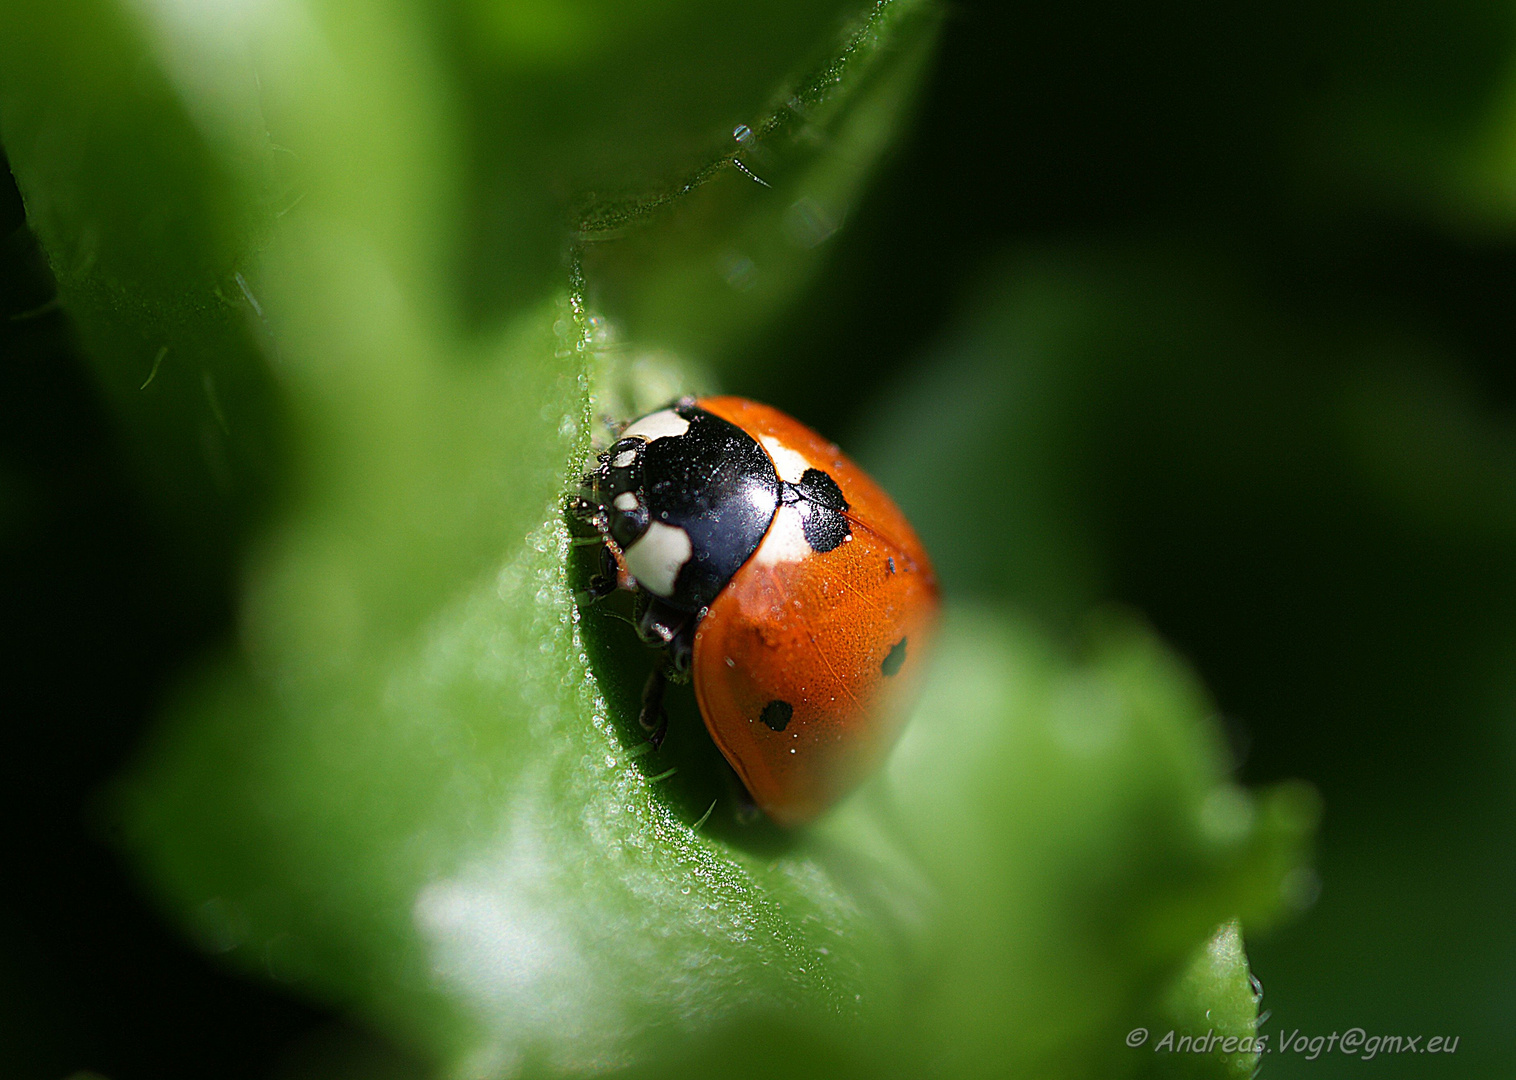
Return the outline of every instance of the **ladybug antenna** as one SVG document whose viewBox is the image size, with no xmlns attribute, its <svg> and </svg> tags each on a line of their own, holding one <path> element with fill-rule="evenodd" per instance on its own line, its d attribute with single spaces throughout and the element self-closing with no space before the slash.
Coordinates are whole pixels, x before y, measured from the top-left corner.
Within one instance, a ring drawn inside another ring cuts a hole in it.
<svg viewBox="0 0 1516 1080">
<path fill-rule="evenodd" d="M 597 609 L 599 614 L 625 623 L 635 629 L 638 625 L 637 622 L 626 615 L 609 607 L 602 607 Z"/>
</svg>

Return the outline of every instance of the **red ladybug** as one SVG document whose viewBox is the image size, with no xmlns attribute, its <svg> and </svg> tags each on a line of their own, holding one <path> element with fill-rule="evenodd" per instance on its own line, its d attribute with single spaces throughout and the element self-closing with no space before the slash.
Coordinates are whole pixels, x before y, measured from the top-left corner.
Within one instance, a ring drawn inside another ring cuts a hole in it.
<svg viewBox="0 0 1516 1080">
<path fill-rule="evenodd" d="M 630 423 L 588 476 L 572 511 L 603 539 L 604 572 L 591 583 L 596 596 L 624 588 L 638 593 L 638 634 L 663 653 L 645 689 L 641 719 L 656 745 L 664 734 L 662 696 L 665 679 L 692 680 L 702 715 L 713 739 L 763 811 L 782 824 L 799 824 L 820 814 L 877 766 L 893 744 L 915 696 L 940 606 L 935 572 L 912 527 L 888 496 L 831 442 L 772 407 L 736 397 L 688 398 Z"/>
</svg>

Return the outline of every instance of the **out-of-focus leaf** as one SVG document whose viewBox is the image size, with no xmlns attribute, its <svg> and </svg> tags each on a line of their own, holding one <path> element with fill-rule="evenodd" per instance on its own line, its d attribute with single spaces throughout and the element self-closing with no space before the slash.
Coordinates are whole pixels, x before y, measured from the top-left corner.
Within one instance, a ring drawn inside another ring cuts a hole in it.
<svg viewBox="0 0 1516 1080">
<path fill-rule="evenodd" d="M 1510 65 L 1516 34 L 1508 5 L 1500 0 L 1457 0 L 1451 4 L 1417 0 L 1394 9 L 1350 5 L 1310 10 L 1306 16 L 1316 23 L 1307 34 L 1332 70 L 1332 77 L 1311 88 L 1291 126 L 1295 170 L 1337 212 L 1351 217 L 1369 207 L 1438 222 L 1466 235 L 1509 236 L 1516 214 L 1511 182 L 1516 165 L 1516 72 Z"/>
<path fill-rule="evenodd" d="M 712 299 L 732 303 L 704 281 L 724 271 L 710 262 L 784 211 L 789 202 L 809 192 L 837 213 L 898 127 L 933 37 L 936 13 L 931 0 L 892 0 L 886 2 L 779 0 L 718 10 L 696 0 L 663 0 L 638 6 L 606 0 L 567 0 L 553 4 L 467 0 L 448 38 L 463 71 L 474 155 L 465 294 L 482 314 L 498 309 L 501 299 L 532 291 L 560 260 L 564 228 L 572 219 L 586 238 L 607 239 L 656 206 L 674 210 L 676 236 L 618 247 L 609 261 L 622 279 L 605 287 L 662 295 L 657 316 L 688 316 Z M 746 254 L 768 263 L 758 274 L 763 297 L 790 295 L 793 255 L 763 243 Z M 772 181 L 806 170 L 810 186 L 756 201 L 734 159 Z M 695 294 L 685 281 L 662 288 L 648 255 L 679 263 L 696 262 Z M 647 338 L 640 325 L 633 330 L 651 344 L 681 344 L 664 335 Z M 721 344 L 719 332 L 701 344 Z"/>
<path fill-rule="evenodd" d="M 1493 932 L 1511 874 L 1488 858 L 1494 838 L 1510 836 L 1511 431 L 1491 376 L 1430 332 L 1424 310 L 1388 310 L 1379 302 L 1278 305 L 1225 253 L 1159 243 L 1137 247 L 1024 252 L 968 308 L 932 379 L 914 378 L 880 412 L 878 430 L 859 456 L 890 476 L 955 589 L 1039 604 L 1068 622 L 1086 582 L 1038 581 L 1044 550 L 1069 538 L 1098 580 L 1140 598 L 1163 624 L 1180 629 L 1254 739 L 1249 767 L 1264 776 L 1298 770 L 1322 778 L 1329 807 L 1321 879 L 1304 870 L 1285 879 L 1296 899 L 1320 898 L 1300 927 L 1247 943 L 1276 1018 L 1268 1034 L 1409 1028 L 1465 1035 L 1458 1069 L 1495 1069 L 1504 1030 L 1468 1002 L 1504 972 L 1511 936 Z M 1265 1070 L 1303 1076 L 1328 1066 L 1296 1054 L 1266 1057 Z M 1413 1074 L 1425 1064 L 1408 1055 L 1380 1066 Z M 969 543 L 959 523 L 968 520 L 985 543 Z"/>
<path fill-rule="evenodd" d="M 1230 1077 L 1234 1080 L 1252 1080 L 1262 1054 L 1259 1048 L 1259 996 L 1249 972 L 1239 927 L 1235 922 L 1225 924 L 1194 953 L 1190 964 L 1164 998 L 1152 1028 L 1145 1029 L 1148 1037 L 1132 1049 L 1135 1056 L 1148 1058 L 1144 1071 L 1150 1075 Z"/>
<path fill-rule="evenodd" d="M 267 206 L 239 199 L 233 174 L 195 125 L 134 12 L 110 1 L 69 0 L 55 5 L 3 5 L 0 12 L 0 134 L 27 204 L 29 225 L 43 242 L 62 299 L 89 349 L 103 392 L 133 438 L 128 442 L 187 557 L 215 563 L 278 474 L 282 453 L 278 393 L 262 363 L 256 319 L 244 283 L 255 240 L 266 226 Z"/>
<path fill-rule="evenodd" d="M 940 9 L 931 0 L 896 0 L 846 28 L 840 53 L 770 99 L 765 112 L 749 115 L 732 135 L 731 154 L 718 169 L 707 168 L 686 178 L 692 189 L 666 204 L 658 200 L 620 204 L 587 216 L 581 231 L 594 298 L 629 336 L 647 345 L 668 348 L 712 362 L 728 361 L 750 335 L 789 301 L 824 261 L 829 241 L 843 228 L 868 176 L 899 128 L 932 55 Z"/>
<path fill-rule="evenodd" d="M 891 480 L 891 490 L 917 523 L 948 590 L 1013 600 L 1057 621 L 1080 617 L 1102 593 L 1104 572 L 1078 492 L 1083 481 L 1077 441 L 1088 401 L 1089 366 L 1069 357 L 1069 342 L 1102 333 L 1114 319 L 1112 306 L 1087 303 L 1085 281 L 1066 281 L 1056 265 L 1045 273 L 1040 265 L 1010 284 L 998 275 L 983 285 L 953 331 L 935 346 L 929 362 L 907 376 L 876 409 L 876 419 L 862 435 L 860 460 Z"/>
<path fill-rule="evenodd" d="M 929 979 L 914 997 L 913 1015 L 934 1053 L 965 1077 L 1000 1068 L 1018 1075 L 1109 1076 L 1142 1065 L 1123 1040 L 1130 1029 L 1151 1022 L 1149 1009 L 1220 922 L 1237 914 L 1259 926 L 1290 907 L 1283 882 L 1304 856 L 1299 845 L 1315 825 L 1315 797 L 1308 789 L 1287 786 L 1253 795 L 1229 782 L 1210 707 L 1187 672 L 1136 628 L 1119 621 L 1097 631 L 1089 661 L 1072 665 L 1030 628 L 967 609 L 952 622 L 923 706 L 889 765 L 890 826 L 916 855 L 939 897 Z"/>
<path fill-rule="evenodd" d="M 1387 357 L 1390 362 L 1361 367 L 1343 386 L 1342 408 L 1348 455 L 1359 464 L 1369 485 L 1407 519 L 1426 531 L 1469 541 L 1509 544 L 1516 535 L 1516 439 L 1508 425 L 1482 414 L 1473 403 L 1469 391 L 1427 363 L 1428 357 Z"/>
</svg>

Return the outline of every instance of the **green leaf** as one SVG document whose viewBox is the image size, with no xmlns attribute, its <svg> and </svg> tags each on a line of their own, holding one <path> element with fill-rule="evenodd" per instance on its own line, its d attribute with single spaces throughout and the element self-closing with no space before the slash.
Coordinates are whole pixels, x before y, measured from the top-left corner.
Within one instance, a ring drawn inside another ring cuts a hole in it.
<svg viewBox="0 0 1516 1080">
<path fill-rule="evenodd" d="M 1190 964 L 1164 998 L 1155 1027 L 1145 1030 L 1148 1037 L 1132 1048 L 1137 1056 L 1153 1055 L 1148 1071 L 1155 1075 L 1188 1076 L 1221 1076 L 1242 1080 L 1252 1080 L 1260 1062 L 1258 1010 L 1259 994 L 1249 972 L 1239 926 L 1231 921 L 1221 927 L 1195 953 Z M 1129 1035 L 1128 1045 L 1139 1042 Z"/>
<path fill-rule="evenodd" d="M 596 690 L 564 566 L 566 532 L 551 516 L 487 583 L 439 614 L 370 700 L 296 712 L 242 674 L 216 670 L 175 709 L 179 717 L 135 785 L 133 829 L 151 870 L 207 944 L 242 964 L 352 1006 L 467 1072 L 501 1073 L 531 1064 L 563 1072 L 661 1060 L 671 1046 L 703 1046 L 706 1066 L 756 1025 L 798 1026 L 847 1069 L 867 1073 L 893 1058 L 945 1064 L 957 1075 L 977 1075 L 994 1060 L 1091 1076 L 1134 1063 L 1120 1039 L 1220 919 L 1239 911 L 1260 920 L 1278 913 L 1312 805 L 1292 788 L 1256 800 L 1223 781 L 1218 751 L 1192 682 L 1140 632 L 1118 628 L 1089 665 L 1070 665 L 1031 630 L 968 611 L 952 619 L 923 709 L 882 779 L 812 833 L 789 836 L 733 822 L 734 798 L 709 782 L 714 762 L 684 788 L 667 789 L 664 764 Z M 704 739 L 688 714 L 674 736 L 688 762 Z M 712 787 L 720 811 L 697 827 Z"/>
<path fill-rule="evenodd" d="M 846 28 L 838 53 L 790 85 L 780 87 L 763 113 L 744 118 L 725 158 L 694 173 L 670 196 L 608 205 L 586 216 L 579 229 L 597 302 L 641 348 L 659 348 L 729 366 L 751 335 L 793 298 L 824 263 L 831 241 L 844 226 L 872 171 L 901 125 L 933 54 L 940 11 L 930 0 L 900 0 L 874 7 L 868 17 Z"/>
<path fill-rule="evenodd" d="M 843 1017 L 858 1011 L 844 996 L 884 934 L 809 861 L 747 857 L 694 831 L 695 813 L 670 805 L 657 778 L 666 768 L 609 710 L 591 678 L 565 571 L 566 533 L 552 512 L 489 580 L 441 612 L 368 694 L 325 708 L 290 709 L 241 673 L 217 671 L 182 704 L 182 720 L 139 783 L 134 827 L 158 876 L 209 937 L 240 960 L 352 1004 L 468 1071 L 502 1072 L 529 1060 L 571 1072 L 645 1057 L 682 1030 L 700 1030 L 747 1008 L 805 1006 Z"/>
<path fill-rule="evenodd" d="M 644 1072 L 976 1076 L 1005 1069 L 1092 1077 L 1137 1067 L 1123 1040 L 1223 920 L 1263 924 L 1283 911 L 1312 817 L 1310 796 L 1289 788 L 1253 797 L 1228 782 L 1209 706 L 1189 675 L 1139 627 L 1117 618 L 1076 658 L 1005 609 L 956 607 L 923 708 L 884 775 L 815 829 L 791 833 L 741 821 L 733 782 L 684 696 L 669 747 L 650 754 L 633 720 L 646 654 L 610 609 L 575 607 L 582 571 L 561 518 L 561 499 L 586 461 L 596 402 L 641 402 L 687 380 L 795 292 L 908 102 L 931 45 L 932 9 L 896 0 L 839 27 L 831 9 L 791 3 L 726 18 L 702 5 L 435 5 L 284 0 L 248 7 L 68 0 L 53 7 L 0 7 L 0 117 L 7 149 L 68 307 L 175 536 L 239 586 L 237 636 L 185 678 L 121 794 L 129 850 L 154 891 L 207 951 L 300 993 L 341 1005 L 461 1075 Z M 592 238 L 589 285 L 559 258 L 572 219 Z M 637 348 L 618 348 L 589 306 L 598 287 Z M 721 267 L 734 251 L 765 276 L 746 294 Z M 1181 993 L 1179 1011 L 1227 999 L 1227 985 Z M 671 366 L 636 351 L 658 345 L 679 350 Z M 734 117 L 757 134 L 731 145 Z"/>
<path fill-rule="evenodd" d="M 1261 926 L 1288 908 L 1283 882 L 1302 857 L 1300 844 L 1314 826 L 1315 802 L 1310 790 L 1286 785 L 1254 796 L 1229 782 L 1208 703 L 1188 673 L 1137 627 L 1119 618 L 1096 629 L 1089 660 L 1073 664 L 1029 626 L 962 609 L 950 628 L 923 705 L 887 769 L 894 800 L 889 827 L 904 838 L 940 897 L 930 992 L 916 997 L 915 1016 L 934 1052 L 967 1077 L 998 1068 L 1027 1075 L 1112 1075 L 1135 1067 L 1123 1039 L 1219 923 L 1237 914 Z"/>
<path fill-rule="evenodd" d="M 794 201 L 809 194 L 840 213 L 898 127 L 934 42 L 939 10 L 932 1 L 780 0 L 717 9 L 696 0 L 662 0 L 638 6 L 606 0 L 573 0 L 552 4 L 474 0 L 464 4 L 456 55 L 469 103 L 469 140 L 480 158 L 469 194 L 468 274 L 462 287 L 478 310 L 488 311 L 556 269 L 566 224 L 604 260 L 590 260 L 599 301 L 619 317 L 652 316 L 629 329 L 645 344 L 676 345 L 672 331 L 693 325 L 707 331 L 701 345 L 723 344 L 708 322 L 713 312 L 764 307 L 793 294 L 794 264 L 811 265 L 806 244 L 791 245 L 775 227 Z M 741 282 L 749 296 L 727 286 L 734 246 L 746 242 L 762 268 Z M 777 185 L 767 192 L 752 176 Z"/>
</svg>

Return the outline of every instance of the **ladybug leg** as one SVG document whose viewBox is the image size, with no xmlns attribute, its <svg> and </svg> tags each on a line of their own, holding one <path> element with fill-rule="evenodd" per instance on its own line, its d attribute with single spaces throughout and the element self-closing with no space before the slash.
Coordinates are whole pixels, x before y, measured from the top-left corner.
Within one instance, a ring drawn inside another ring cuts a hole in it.
<svg viewBox="0 0 1516 1080">
<path fill-rule="evenodd" d="M 617 568 L 614 557 L 608 547 L 602 546 L 599 572 L 589 578 L 587 591 L 580 600 L 581 603 L 591 603 L 601 600 L 615 592 L 618 587 L 618 579 Z"/>
<path fill-rule="evenodd" d="M 638 621 L 638 635 L 645 644 L 662 649 L 669 649 L 691 618 L 689 613 L 673 609 L 656 598 L 651 598 L 641 612 Z"/>
<path fill-rule="evenodd" d="M 687 617 L 674 634 L 667 646 L 667 653 L 670 670 L 666 676 L 672 681 L 683 683 L 690 681 L 692 664 L 694 632 L 696 620 Z"/>
<path fill-rule="evenodd" d="M 653 598 L 643 609 L 637 621 L 637 632 L 644 642 L 663 651 L 644 687 L 639 723 L 649 734 L 649 740 L 656 749 L 660 746 L 667 732 L 668 720 L 663 705 L 664 692 L 668 681 L 689 682 L 695 618 L 689 613 L 678 611 Z"/>
<path fill-rule="evenodd" d="M 605 508 L 594 499 L 581 494 L 566 500 L 564 507 L 571 534 L 570 545 L 575 548 L 599 545 L 599 566 L 589 579 L 587 589 L 576 591 L 575 601 L 581 605 L 595 602 L 613 593 L 620 585 L 617 563 L 606 538 L 608 519 Z M 592 480 L 591 476 L 585 478 L 586 483 Z"/>
<path fill-rule="evenodd" d="M 638 620 L 638 633 L 644 643 L 664 651 L 665 657 L 665 678 L 681 684 L 689 681 L 692 658 L 694 629 L 698 618 L 690 612 L 678 611 L 654 599 L 647 603 Z"/>
<path fill-rule="evenodd" d="M 656 751 L 660 747 L 667 733 L 668 722 L 667 714 L 662 703 L 667 680 L 660 664 L 651 671 L 643 689 L 641 710 L 638 717 L 640 726 L 649 733 L 648 741 Z"/>
</svg>

